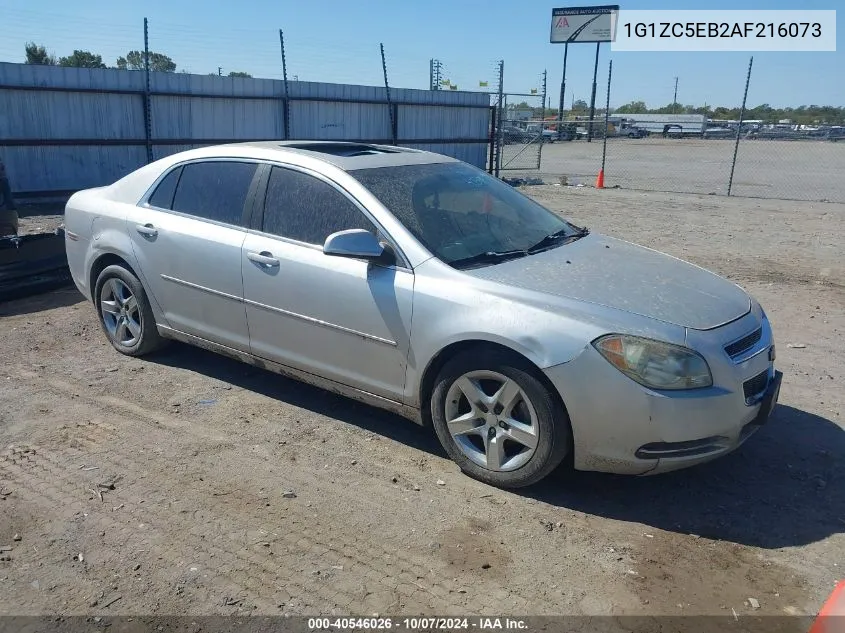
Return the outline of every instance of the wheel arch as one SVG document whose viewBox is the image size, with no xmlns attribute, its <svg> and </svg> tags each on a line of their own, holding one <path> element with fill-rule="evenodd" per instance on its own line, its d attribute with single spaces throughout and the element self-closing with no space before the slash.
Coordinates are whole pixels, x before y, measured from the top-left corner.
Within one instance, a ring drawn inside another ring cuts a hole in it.
<svg viewBox="0 0 845 633">
<path fill-rule="evenodd" d="M 460 354 L 476 351 L 489 350 L 499 351 L 511 356 L 520 363 L 525 365 L 546 388 L 559 405 L 566 411 L 566 406 L 559 392 L 539 366 L 526 355 L 514 348 L 499 342 L 481 339 L 467 339 L 450 343 L 435 354 L 429 361 L 422 375 L 418 394 L 422 421 L 425 426 L 431 426 L 430 399 L 433 392 L 437 376 L 448 361 Z"/>
<path fill-rule="evenodd" d="M 105 252 L 97 256 L 97 257 L 92 263 L 89 272 L 88 280 L 92 301 L 96 303 L 96 284 L 97 280 L 104 269 L 111 265 L 119 265 L 125 268 L 130 272 L 144 285 L 137 273 L 128 261 L 119 255 L 111 252 Z"/>
</svg>

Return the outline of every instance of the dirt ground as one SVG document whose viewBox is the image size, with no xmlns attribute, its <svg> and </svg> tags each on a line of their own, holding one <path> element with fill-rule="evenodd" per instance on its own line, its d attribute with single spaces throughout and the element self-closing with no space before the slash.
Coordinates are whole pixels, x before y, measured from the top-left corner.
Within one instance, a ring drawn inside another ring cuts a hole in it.
<svg viewBox="0 0 845 633">
<path fill-rule="evenodd" d="M 663 139 L 658 135 L 643 139 L 609 138 L 606 153 L 605 186 L 649 190 L 724 195 L 727 191 L 735 143 L 732 139 Z M 739 146 L 732 190 L 732 195 L 845 203 L 845 143 L 823 141 L 752 140 L 742 139 Z M 592 186 L 600 169 L 602 156 L 602 140 L 598 139 L 590 143 L 582 140 L 547 144 L 542 147 L 540 173 L 547 181 L 556 183 L 561 175 L 567 176 L 570 184 L 581 183 Z M 506 145 L 503 154 L 504 177 L 518 170 L 519 175 L 537 176 L 537 146 L 526 149 L 521 145 Z"/>
<path fill-rule="evenodd" d="M 496 490 L 465 477 L 445 456 L 431 433 L 400 418 L 181 344 L 144 360 L 118 356 L 101 334 L 93 310 L 72 287 L 0 306 L 0 587 L 0 614 L 419 614 L 814 614 L 845 571 L 845 359 L 845 206 L 547 186 L 530 188 L 531 195 L 592 229 L 666 251 L 723 273 L 758 296 L 770 315 L 778 344 L 778 367 L 786 373 L 780 402 L 770 423 L 734 454 L 702 467 L 645 479 L 560 471 L 539 486 L 519 493 Z"/>
</svg>

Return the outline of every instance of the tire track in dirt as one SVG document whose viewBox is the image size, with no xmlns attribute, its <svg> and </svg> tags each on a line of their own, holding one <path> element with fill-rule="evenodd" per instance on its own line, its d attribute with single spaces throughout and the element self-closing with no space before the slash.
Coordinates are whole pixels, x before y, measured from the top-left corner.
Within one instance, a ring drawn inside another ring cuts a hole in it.
<svg viewBox="0 0 845 633">
<path fill-rule="evenodd" d="M 196 520 L 207 520 L 210 512 L 174 513 L 170 500 L 180 497 L 183 476 L 168 478 L 169 487 L 151 486 L 128 475 L 121 484 L 122 495 L 114 495 L 118 501 L 128 494 L 147 502 L 142 509 L 137 505 L 132 520 L 147 525 L 166 525 L 169 531 L 190 535 L 194 559 L 207 563 L 225 561 L 212 584 L 239 588 L 264 609 L 272 609 L 278 598 L 263 602 L 267 587 L 279 586 L 279 578 L 283 576 L 286 595 L 298 597 L 282 601 L 298 612 L 315 607 L 385 609 L 400 605 L 409 612 L 445 612 L 464 613 L 474 602 L 476 609 L 501 608 L 503 600 L 515 609 L 528 602 L 494 583 L 463 574 L 464 578 L 449 579 L 445 564 L 434 570 L 429 559 L 422 560 L 386 538 L 375 546 L 370 538 L 379 525 L 369 524 L 342 529 L 343 517 L 322 516 L 319 522 L 305 517 L 306 509 L 291 513 L 292 504 L 285 504 L 283 514 L 251 511 L 269 497 L 274 508 L 285 502 L 277 492 L 258 499 L 237 489 L 237 508 L 220 508 L 215 524 L 196 525 Z M 61 435 L 70 430 L 77 441 L 55 452 L 42 448 L 22 459 L 7 455 L 2 468 L 14 481 L 26 483 L 32 496 L 40 497 L 41 505 L 62 505 L 78 514 L 83 507 L 73 502 L 84 489 L 77 481 L 76 464 L 101 457 L 106 459 L 112 472 L 134 473 L 145 469 L 157 473 L 169 467 L 167 451 L 146 453 L 143 465 L 121 448 L 120 435 L 126 429 L 119 419 L 110 429 L 92 424 L 52 432 L 52 443 L 67 441 Z M 273 552 L 274 543 L 245 551 L 243 539 L 232 538 L 232 534 L 258 534 L 248 526 L 259 526 L 259 533 L 278 535 L 279 552 Z M 225 480 L 192 493 L 194 507 L 219 508 L 222 500 L 207 491 L 225 486 Z M 188 543 L 158 551 L 166 559 L 183 559 L 187 554 Z M 152 432 L 160 436 L 161 445 L 174 445 L 170 430 L 157 425 Z M 153 542 L 135 537 L 121 549 L 150 547 Z M 120 525 L 107 514 L 97 519 L 99 526 L 115 529 Z M 94 402 L 104 404 L 113 409 L 123 409 L 120 402 L 95 398 Z M 134 406 L 128 409 L 147 420 L 157 418 Z M 59 392 L 77 392 L 75 385 L 57 384 Z M 159 532 L 152 540 L 160 544 L 166 536 Z M 473 589 L 473 596 L 467 595 L 464 585 Z M 211 544 L 206 533 L 214 535 Z M 237 520 L 225 520 L 236 514 Z"/>
</svg>

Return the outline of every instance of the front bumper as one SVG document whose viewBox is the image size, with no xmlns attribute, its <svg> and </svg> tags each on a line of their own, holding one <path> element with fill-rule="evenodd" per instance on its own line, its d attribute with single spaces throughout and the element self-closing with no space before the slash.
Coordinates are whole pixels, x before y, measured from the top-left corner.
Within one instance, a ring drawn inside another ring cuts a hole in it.
<svg viewBox="0 0 845 633">
<path fill-rule="evenodd" d="M 769 352 L 772 345 L 769 324 L 764 322 L 764 334 L 758 346 L 761 353 L 749 355 L 739 363 L 731 362 L 726 356 L 723 363 L 710 363 L 714 376 L 714 387 L 689 391 L 659 392 L 645 388 L 622 374 L 589 345 L 573 361 L 544 370 L 564 401 L 572 424 L 575 468 L 623 474 L 651 474 L 683 468 L 714 459 L 736 449 L 766 422 L 778 398 L 782 374 L 775 371 Z M 742 387 L 744 381 L 761 374 L 767 375 L 764 390 L 751 401 L 747 400 Z"/>
</svg>

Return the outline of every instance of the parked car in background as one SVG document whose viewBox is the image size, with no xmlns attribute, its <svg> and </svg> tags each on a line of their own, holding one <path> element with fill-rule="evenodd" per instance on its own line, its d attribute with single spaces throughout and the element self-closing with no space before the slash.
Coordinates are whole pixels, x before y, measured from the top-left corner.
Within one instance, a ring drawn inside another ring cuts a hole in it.
<svg viewBox="0 0 845 633">
<path fill-rule="evenodd" d="M 533 140 L 534 136 L 526 130 L 522 128 L 514 126 L 506 126 L 502 128 L 502 139 L 504 144 L 512 144 L 527 143 Z"/>
<path fill-rule="evenodd" d="M 703 138 L 708 139 L 724 139 L 735 138 L 737 134 L 736 130 L 726 127 L 711 127 L 706 129 L 703 134 Z"/>
<path fill-rule="evenodd" d="M 77 288 L 93 302 L 104 335 L 118 352 L 135 357 L 151 353 L 175 338 L 404 415 L 433 429 L 448 454 L 467 474 L 494 485 L 517 488 L 539 481 L 568 458 L 577 469 L 633 474 L 657 473 L 707 461 L 737 448 L 765 423 L 778 398 L 781 376 L 775 369 L 772 329 L 761 305 L 734 283 L 678 259 L 573 225 L 501 181 L 472 166 L 441 155 L 401 147 L 314 141 L 276 141 L 208 147 L 175 154 L 147 165 L 111 185 L 73 194 L 65 210 L 67 259 Z"/>
<path fill-rule="evenodd" d="M 826 135 L 826 139 L 832 142 L 836 142 L 845 140 L 845 127 L 833 127 L 828 130 Z"/>
</svg>

